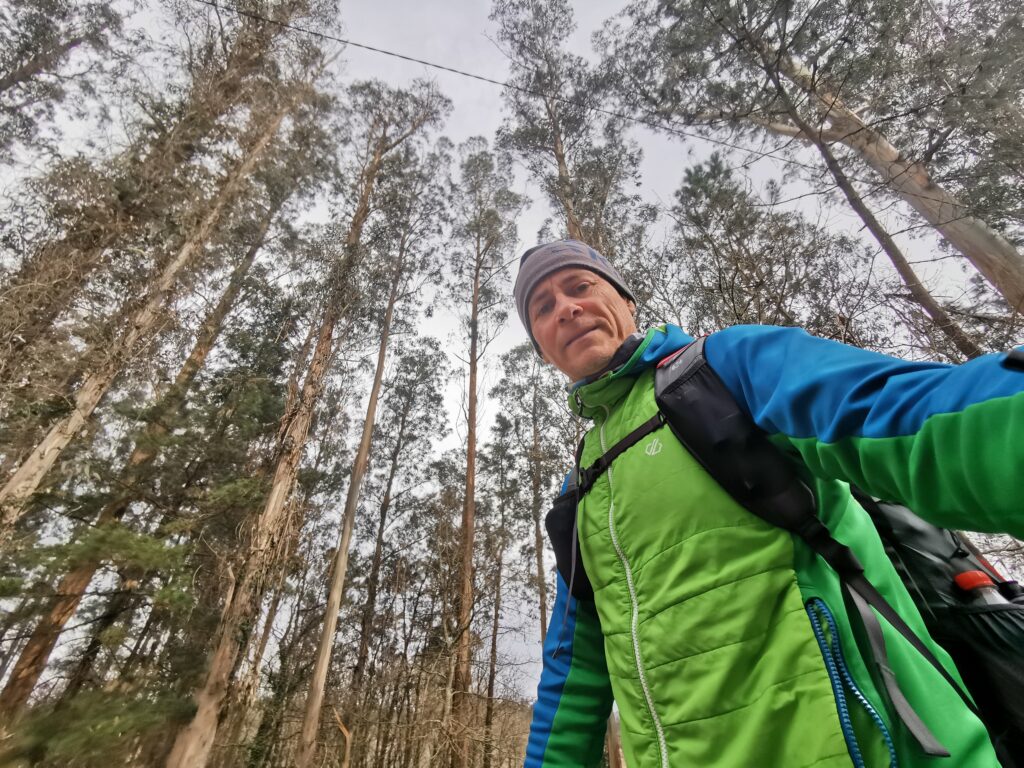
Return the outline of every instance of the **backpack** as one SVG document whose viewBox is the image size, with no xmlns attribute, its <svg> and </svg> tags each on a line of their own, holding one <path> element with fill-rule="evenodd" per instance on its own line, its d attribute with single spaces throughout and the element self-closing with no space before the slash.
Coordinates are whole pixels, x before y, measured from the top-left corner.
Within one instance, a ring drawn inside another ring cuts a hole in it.
<svg viewBox="0 0 1024 768">
<path fill-rule="evenodd" d="M 703 337 L 659 362 L 655 372 L 655 397 L 660 412 L 618 442 L 586 469 L 580 466 L 581 440 L 573 473 L 545 521 L 559 571 L 576 599 L 594 599 L 579 551 L 576 527 L 576 505 L 616 457 L 653 431 L 667 425 L 696 460 L 741 505 L 765 521 L 799 536 L 837 572 L 855 616 L 859 616 L 877 677 L 895 712 L 927 755 L 949 756 L 904 698 L 889 664 L 878 615 L 900 633 L 946 680 L 987 727 L 1001 763 L 1007 768 L 1024 768 L 1019 756 L 1024 756 L 1024 596 L 1017 583 L 1004 578 L 960 534 L 930 525 L 906 508 L 874 499 L 853 488 L 854 495 L 873 520 L 887 553 L 920 611 L 931 637 L 951 655 L 967 687 L 967 692 L 866 578 L 854 553 L 835 539 L 817 516 L 815 496 L 802 480 L 797 467 L 740 408 L 726 387 L 706 362 Z M 1004 599 L 981 605 L 969 602 L 967 594 L 954 581 L 958 574 L 981 571 L 994 581 Z"/>
</svg>

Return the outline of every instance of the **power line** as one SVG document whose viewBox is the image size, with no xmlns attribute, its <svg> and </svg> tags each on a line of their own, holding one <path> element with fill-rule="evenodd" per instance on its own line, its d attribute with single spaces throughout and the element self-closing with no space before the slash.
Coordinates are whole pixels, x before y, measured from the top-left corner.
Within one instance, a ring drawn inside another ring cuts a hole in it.
<svg viewBox="0 0 1024 768">
<path fill-rule="evenodd" d="M 686 138 L 694 139 L 753 155 L 757 160 L 768 159 L 784 164 L 796 166 L 817 174 L 823 172 L 821 167 L 791 159 L 777 156 L 790 142 L 774 150 L 764 152 L 681 129 L 653 120 L 649 120 L 598 106 L 592 106 L 554 94 L 539 91 L 503 81 L 381 48 L 357 42 L 319 31 L 269 18 L 253 12 L 222 4 L 214 0 L 192 0 L 192 2 L 271 24 L 292 31 L 366 50 L 522 93 L 544 99 L 550 99 L 565 104 L 579 107 L 632 123 Z M 945 199 L 918 194 L 919 199 L 945 203 Z M 969 215 L 965 209 L 965 214 L 939 223 L 947 224 Z M 749 167 L 753 160 L 738 164 L 735 168 Z M 873 183 L 854 177 L 850 177 L 855 181 L 867 184 Z M 887 185 L 884 181 L 874 186 L 881 188 Z"/>
<path fill-rule="evenodd" d="M 214 0 L 192 0 L 192 2 L 271 24 L 285 29 L 395 58 L 540 98 L 553 100 L 567 105 L 579 107 L 622 120 L 679 136 L 703 141 L 756 156 L 760 159 L 770 159 L 820 173 L 821 168 L 790 159 L 779 157 L 774 154 L 777 150 L 764 152 L 677 128 L 657 121 L 645 119 L 597 106 L 590 106 L 565 97 L 528 88 L 510 82 L 499 80 L 385 49 L 361 43 L 297 25 L 268 18 L 254 12 L 219 3 Z"/>
</svg>

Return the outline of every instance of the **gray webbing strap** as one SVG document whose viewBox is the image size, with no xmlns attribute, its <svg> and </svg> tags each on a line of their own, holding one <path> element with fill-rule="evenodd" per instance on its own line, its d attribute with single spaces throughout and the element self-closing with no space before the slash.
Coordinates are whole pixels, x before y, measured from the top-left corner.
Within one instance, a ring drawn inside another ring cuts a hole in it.
<svg viewBox="0 0 1024 768">
<path fill-rule="evenodd" d="M 881 677 L 883 684 L 897 715 L 926 754 L 937 757 L 950 757 L 949 753 L 930 731 L 905 697 L 890 666 L 881 625 L 867 601 L 847 582 L 847 592 L 857 609 L 866 632 L 872 651 L 872 656 Z"/>
</svg>

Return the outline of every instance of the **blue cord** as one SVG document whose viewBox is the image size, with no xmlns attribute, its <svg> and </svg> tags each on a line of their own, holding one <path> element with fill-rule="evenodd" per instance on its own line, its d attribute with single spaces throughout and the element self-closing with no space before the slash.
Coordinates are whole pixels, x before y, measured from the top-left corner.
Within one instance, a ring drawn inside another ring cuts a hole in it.
<svg viewBox="0 0 1024 768">
<path fill-rule="evenodd" d="M 837 667 L 831 646 L 828 642 L 815 609 L 822 610 L 828 619 L 832 618 L 823 602 L 813 597 L 806 606 L 814 634 L 822 654 L 833 691 L 843 734 L 855 768 L 866 768 L 851 720 L 844 690 L 844 682 L 842 674 Z M 832 626 L 830 621 L 830 631 Z"/>
<path fill-rule="evenodd" d="M 847 689 L 866 711 L 882 735 L 890 760 L 890 768 L 898 768 L 898 761 L 894 744 L 890 731 L 876 709 L 860 689 L 854 680 L 845 661 L 834 616 L 824 601 L 819 598 L 812 598 L 805 606 L 810 619 L 815 636 L 821 650 L 835 695 L 841 724 L 854 764 L 858 768 L 863 768 L 864 762 L 852 725 L 846 697 Z M 827 623 L 829 637 L 826 638 L 819 616 L 819 611 Z"/>
<path fill-rule="evenodd" d="M 890 732 L 879 714 L 854 681 L 846 663 L 840 643 L 837 629 L 833 615 L 822 601 L 819 601 L 828 623 L 831 636 L 835 644 L 834 652 L 845 683 L 853 695 L 862 705 L 881 732 L 882 736 L 890 757 L 890 768 L 898 768 L 898 762 L 895 747 Z"/>
</svg>

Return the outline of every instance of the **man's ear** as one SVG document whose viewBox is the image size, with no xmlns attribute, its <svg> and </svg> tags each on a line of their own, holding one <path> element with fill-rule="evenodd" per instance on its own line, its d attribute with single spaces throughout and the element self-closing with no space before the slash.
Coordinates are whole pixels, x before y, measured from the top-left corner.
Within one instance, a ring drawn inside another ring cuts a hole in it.
<svg viewBox="0 0 1024 768">
<path fill-rule="evenodd" d="M 626 299 L 626 303 L 629 308 L 630 313 L 635 320 L 637 309 L 636 304 L 631 300 Z"/>
</svg>

